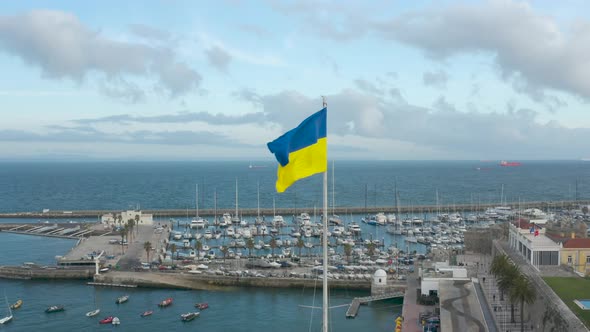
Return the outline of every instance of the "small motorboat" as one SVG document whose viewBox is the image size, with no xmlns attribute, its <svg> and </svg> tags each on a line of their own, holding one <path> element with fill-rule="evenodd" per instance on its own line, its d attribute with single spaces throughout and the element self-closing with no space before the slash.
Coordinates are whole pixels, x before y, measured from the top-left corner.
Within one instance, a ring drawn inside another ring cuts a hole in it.
<svg viewBox="0 0 590 332">
<path fill-rule="evenodd" d="M 208 303 L 198 303 L 194 305 L 196 306 L 195 307 L 201 310 L 207 309 L 209 307 Z"/>
<path fill-rule="evenodd" d="M 173 303 L 173 299 L 172 298 L 168 298 L 164 300 L 157 305 L 160 307 L 166 307 L 172 304 Z"/>
<path fill-rule="evenodd" d="M 199 316 L 200 314 L 200 312 L 188 312 L 190 313 L 181 314 L 181 320 L 185 322 L 190 321 Z"/>
<path fill-rule="evenodd" d="M 99 324 L 111 324 L 113 321 L 114 317 L 113 316 L 109 316 L 99 321 Z"/>
<path fill-rule="evenodd" d="M 105 273 L 109 271 L 111 269 L 107 267 L 104 268 L 102 268 L 98 271 L 104 273 Z"/>
<path fill-rule="evenodd" d="M 118 297 L 116 301 L 116 304 L 121 304 L 127 302 L 129 298 L 129 295 L 123 295 L 125 296 Z"/>
<path fill-rule="evenodd" d="M 93 317 L 99 314 L 100 313 L 100 309 L 95 309 L 95 310 L 87 312 L 86 315 L 88 317 Z"/>
<path fill-rule="evenodd" d="M 10 309 L 17 309 L 21 307 L 23 303 L 24 302 L 20 299 L 15 302 L 15 303 L 10 306 Z"/>
<path fill-rule="evenodd" d="M 119 325 L 120 323 L 120 319 L 118 317 L 114 317 L 112 321 L 112 325 Z"/>
<path fill-rule="evenodd" d="M 149 316 L 153 314 L 153 311 L 149 310 L 147 311 L 146 311 L 139 315 L 142 317 L 146 317 Z"/>
<path fill-rule="evenodd" d="M 65 307 L 62 305 L 57 305 L 55 306 L 51 306 L 46 309 L 45 312 L 48 313 L 60 312 L 65 310 Z"/>
</svg>

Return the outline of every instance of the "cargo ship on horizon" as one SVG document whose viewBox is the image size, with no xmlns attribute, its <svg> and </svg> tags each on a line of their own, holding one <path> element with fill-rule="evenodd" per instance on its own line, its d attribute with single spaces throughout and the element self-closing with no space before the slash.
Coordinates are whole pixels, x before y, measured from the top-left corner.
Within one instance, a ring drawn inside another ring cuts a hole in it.
<svg viewBox="0 0 590 332">
<path fill-rule="evenodd" d="M 520 166 L 523 165 L 519 162 L 511 162 L 504 160 L 502 160 L 499 165 L 502 166 Z"/>
</svg>

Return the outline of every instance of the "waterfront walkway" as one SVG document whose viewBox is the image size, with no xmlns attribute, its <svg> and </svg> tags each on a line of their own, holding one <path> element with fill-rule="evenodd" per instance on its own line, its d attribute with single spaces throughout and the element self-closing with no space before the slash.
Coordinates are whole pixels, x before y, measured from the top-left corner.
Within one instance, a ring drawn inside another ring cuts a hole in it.
<svg viewBox="0 0 590 332">
<path fill-rule="evenodd" d="M 415 269 L 416 271 L 408 275 L 407 280 L 407 288 L 404 297 L 402 313 L 403 318 L 402 329 L 403 332 L 422 332 L 422 326 L 419 318 L 421 312 L 434 312 L 434 306 L 425 306 L 417 304 L 417 290 L 420 286 L 417 269 Z"/>
</svg>

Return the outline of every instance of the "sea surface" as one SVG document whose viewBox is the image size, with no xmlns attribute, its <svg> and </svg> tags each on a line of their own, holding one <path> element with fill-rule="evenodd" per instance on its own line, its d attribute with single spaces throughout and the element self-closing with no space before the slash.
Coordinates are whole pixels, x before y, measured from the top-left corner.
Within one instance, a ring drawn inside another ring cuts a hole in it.
<svg viewBox="0 0 590 332">
<path fill-rule="evenodd" d="M 259 183 L 261 207 L 272 208 L 273 202 L 279 207 L 321 207 L 321 175 L 298 182 L 284 194 L 277 195 L 274 190 L 276 167 L 274 163 L 255 163 L 257 169 L 244 162 L 193 162 L 51 163 L 0 163 L 0 212 L 55 210 L 146 208 L 153 209 L 186 208 L 193 212 L 195 208 L 195 185 L 199 185 L 199 207 L 213 208 L 215 191 L 219 209 L 235 210 L 236 180 L 239 193 L 239 207 L 256 207 L 258 203 L 256 194 Z M 0 327 L 0 331 L 97 331 L 112 330 L 113 326 L 99 326 L 98 319 L 114 314 L 122 320 L 120 331 L 204 330 L 209 331 L 320 331 L 321 310 L 307 308 L 321 305 L 321 287 L 300 289 L 234 289 L 222 292 L 138 289 L 94 288 L 82 282 L 60 282 L 9 280 L 0 279 L 0 297 L 5 294 L 10 303 L 21 297 L 24 301 L 23 307 L 14 312 L 14 321 Z M 493 203 L 502 201 L 552 201 L 590 198 L 590 163 L 579 161 L 526 161 L 519 167 L 500 167 L 497 162 L 464 161 L 450 162 L 341 162 L 335 163 L 333 194 L 336 206 L 393 206 L 396 185 L 402 205 L 435 204 L 445 205 L 464 203 Z M 331 320 L 333 331 L 390 331 L 394 329 L 394 320 L 402 310 L 397 302 L 382 302 L 362 307 L 356 319 L 345 319 L 346 306 L 353 297 L 366 294 L 358 291 L 344 290 L 331 292 Z M 54 265 L 56 255 L 64 255 L 76 242 L 72 240 L 0 233 L 0 265 L 20 264 L 29 261 L 44 265 Z M 195 302 L 208 302 L 211 306 L 192 322 L 182 323 L 178 315 L 192 310 Z M 377 233 L 377 228 L 362 224 L 364 234 L 375 232 L 375 238 L 386 237 L 386 242 L 395 243 L 391 236 Z M 54 304 L 65 304 L 66 312 L 45 315 L 44 308 Z M 170 308 L 158 309 L 155 304 L 168 297 L 173 297 L 175 302 Z M 116 306 L 115 299 L 124 293 L 131 296 L 128 303 Z M 102 311 L 97 317 L 88 318 L 83 314 L 99 306 Z M 146 318 L 139 317 L 140 312 L 154 308 L 154 315 Z M 6 310 L 5 301 L 0 298 L 0 317 Z M 41 220 L 0 220 L 4 222 L 17 221 L 37 222 Z M 408 248 L 421 252 L 423 247 Z"/>
</svg>

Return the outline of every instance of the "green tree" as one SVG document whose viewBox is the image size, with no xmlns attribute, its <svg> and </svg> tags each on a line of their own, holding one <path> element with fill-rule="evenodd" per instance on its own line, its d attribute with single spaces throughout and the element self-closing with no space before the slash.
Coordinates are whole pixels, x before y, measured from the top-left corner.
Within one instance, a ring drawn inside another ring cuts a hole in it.
<svg viewBox="0 0 590 332">
<path fill-rule="evenodd" d="M 173 243 L 170 245 L 171 257 L 173 261 L 174 259 L 174 254 L 177 250 L 177 247 L 175 243 Z"/>
<path fill-rule="evenodd" d="M 197 254 L 197 258 L 201 257 L 200 256 L 200 251 L 202 251 L 203 247 L 203 243 L 199 240 L 197 240 L 195 244 L 195 249 Z"/>
<path fill-rule="evenodd" d="M 229 248 L 227 246 L 223 246 L 219 248 L 221 249 L 220 250 L 223 256 L 223 261 L 225 264 L 225 260 L 227 255 L 229 251 Z"/>
<path fill-rule="evenodd" d="M 511 303 L 520 303 L 520 312 L 521 328 L 521 332 L 524 332 L 524 303 L 530 304 L 534 303 L 536 299 L 536 291 L 535 287 L 531 283 L 530 279 L 521 273 L 515 278 L 513 282 L 513 286 L 510 290 L 509 296 Z"/>
<path fill-rule="evenodd" d="M 347 260 L 350 264 L 350 257 L 352 253 L 352 249 L 353 249 L 352 245 L 351 245 L 347 243 L 347 244 L 344 245 L 344 253 L 347 258 Z"/>
<path fill-rule="evenodd" d="M 277 246 L 276 240 L 273 236 L 270 241 L 269 244 L 271 248 L 271 253 L 273 257 L 274 255 L 274 251 Z"/>
<path fill-rule="evenodd" d="M 304 246 L 304 244 L 305 244 L 303 239 L 302 238 L 298 238 L 296 245 L 298 247 L 299 253 L 299 257 L 301 257 L 301 251 Z"/>
<path fill-rule="evenodd" d="M 131 243 L 133 236 L 133 231 L 135 227 L 135 221 L 134 219 L 130 219 L 127 221 L 128 231 L 128 235 L 129 237 L 128 242 Z"/>
<path fill-rule="evenodd" d="M 493 259 L 491 264 L 490 271 L 497 279 L 504 274 L 504 273 L 509 267 L 512 264 L 509 259 L 507 255 L 503 254 L 501 255 L 496 255 Z M 503 300 L 504 296 L 504 292 L 500 289 L 500 300 Z"/>
<path fill-rule="evenodd" d="M 521 274 L 519 269 L 515 264 L 510 263 L 503 272 L 498 278 L 497 281 L 499 290 L 504 294 L 508 294 L 515 286 L 515 281 Z M 514 315 L 514 302 L 510 299 L 511 311 L 511 322 L 515 324 Z"/>
<path fill-rule="evenodd" d="M 367 252 L 369 256 L 370 257 L 374 256 L 376 247 L 375 243 L 371 242 L 366 245 L 367 251 Z"/>
<path fill-rule="evenodd" d="M 144 244 L 144 250 L 146 251 L 147 259 L 147 263 L 150 263 L 150 261 L 149 257 L 152 245 L 151 242 L 147 241 Z"/>
<path fill-rule="evenodd" d="M 251 256 L 252 248 L 253 250 L 255 244 L 253 239 L 252 238 L 248 238 L 246 242 L 246 245 L 249 251 L 249 257 L 251 257 Z"/>
<path fill-rule="evenodd" d="M 121 237 L 121 242 L 122 254 L 124 254 L 124 243 L 128 233 L 128 228 L 126 224 L 125 227 L 121 228 L 119 232 L 119 233 Z"/>
</svg>

